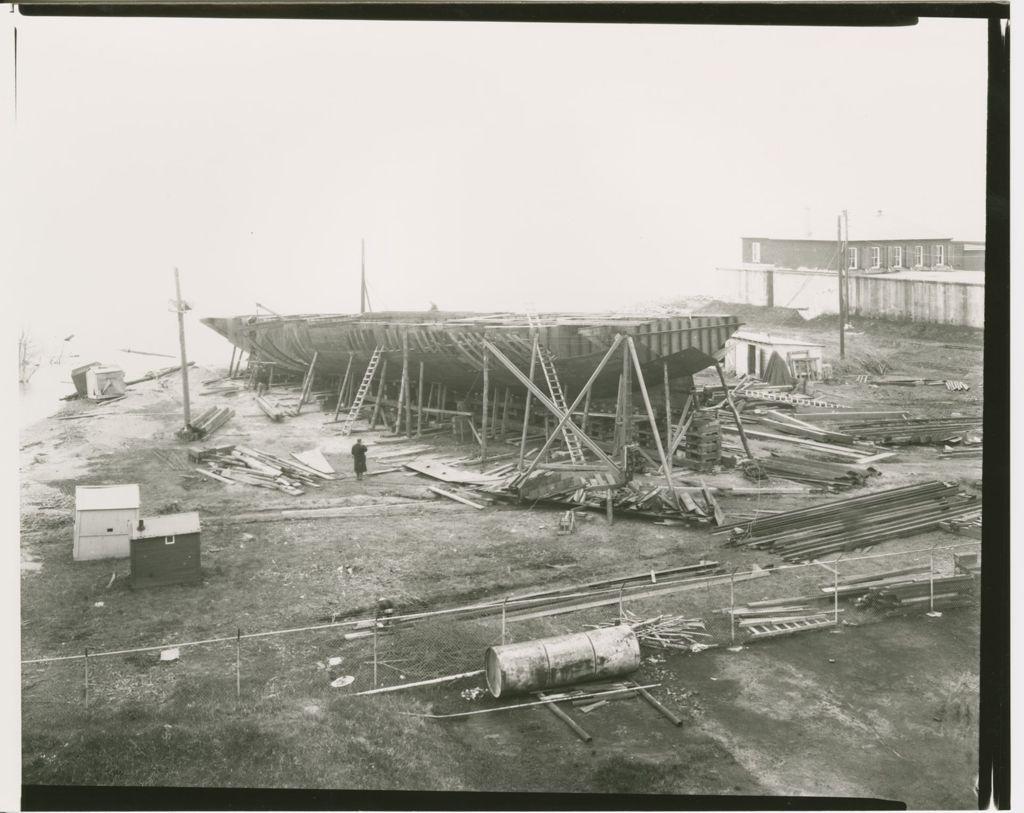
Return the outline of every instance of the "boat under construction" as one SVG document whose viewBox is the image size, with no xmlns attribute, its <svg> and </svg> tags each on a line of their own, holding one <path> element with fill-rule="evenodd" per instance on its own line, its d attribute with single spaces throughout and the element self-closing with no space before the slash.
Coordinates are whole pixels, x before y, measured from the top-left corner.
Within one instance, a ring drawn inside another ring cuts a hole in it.
<svg viewBox="0 0 1024 813">
<path fill-rule="evenodd" d="M 741 322 L 729 315 L 698 315 L 528 314 L 427 311 L 423 312 L 380 312 L 349 315 L 256 315 L 202 319 L 203 323 L 229 340 L 240 351 L 257 364 L 270 365 L 277 371 L 305 374 L 314 363 L 317 376 L 357 376 L 374 358 L 408 367 L 414 378 L 421 369 L 424 380 L 445 385 L 451 392 L 467 394 L 480 386 L 488 346 L 524 372 L 530 370 L 534 339 L 550 361 L 567 392 L 578 392 L 591 377 L 617 336 L 630 337 L 645 377 L 661 383 L 665 372 L 672 381 L 709 367 Z M 627 363 L 625 355 L 615 355 L 602 366 L 591 387 L 596 397 L 615 395 L 619 377 Z M 506 364 L 490 364 L 493 384 L 515 385 L 518 377 Z"/>
</svg>

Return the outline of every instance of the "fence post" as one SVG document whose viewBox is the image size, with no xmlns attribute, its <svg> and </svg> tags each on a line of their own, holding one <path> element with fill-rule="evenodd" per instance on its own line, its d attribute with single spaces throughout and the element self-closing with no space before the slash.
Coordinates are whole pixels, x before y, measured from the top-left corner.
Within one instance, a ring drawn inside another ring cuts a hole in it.
<svg viewBox="0 0 1024 813">
<path fill-rule="evenodd" d="M 934 614 L 934 550 L 930 554 L 929 581 L 929 612 Z"/>
<path fill-rule="evenodd" d="M 237 628 L 236 637 L 236 707 L 240 705 L 240 628 Z"/>
<path fill-rule="evenodd" d="M 373 633 L 373 687 L 378 688 L 378 661 L 377 657 L 378 645 L 378 614 L 375 610 Z"/>
<path fill-rule="evenodd" d="M 730 572 L 730 634 L 731 642 L 735 644 L 735 606 L 734 583 L 735 570 Z"/>
<path fill-rule="evenodd" d="M 84 674 L 84 699 L 85 709 L 88 710 L 89 706 L 89 660 L 88 662 L 89 653 L 87 647 L 84 652 L 85 661 Z"/>
<path fill-rule="evenodd" d="M 837 557 L 834 563 L 834 623 L 838 626 L 839 616 L 839 595 L 838 591 L 839 577 L 839 557 Z"/>
<path fill-rule="evenodd" d="M 623 603 L 623 597 L 624 583 L 620 583 L 620 586 L 618 598 L 618 614 L 620 623 L 624 618 Z"/>
<path fill-rule="evenodd" d="M 506 610 L 508 599 L 506 596 L 502 605 L 501 628 L 501 642 L 503 646 L 506 642 Z"/>
</svg>

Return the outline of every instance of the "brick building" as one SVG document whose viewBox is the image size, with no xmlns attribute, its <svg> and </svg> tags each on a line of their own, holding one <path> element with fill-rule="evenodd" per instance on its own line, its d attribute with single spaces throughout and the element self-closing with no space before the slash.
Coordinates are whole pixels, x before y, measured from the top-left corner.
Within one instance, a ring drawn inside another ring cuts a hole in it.
<svg viewBox="0 0 1024 813">
<path fill-rule="evenodd" d="M 874 239 L 848 240 L 843 265 L 850 270 L 869 272 L 904 270 L 984 270 L 985 246 L 983 242 L 962 241 L 946 237 L 926 238 Z M 824 239 L 753 237 L 742 237 L 742 263 L 762 264 L 779 268 L 837 270 L 837 241 Z"/>
</svg>

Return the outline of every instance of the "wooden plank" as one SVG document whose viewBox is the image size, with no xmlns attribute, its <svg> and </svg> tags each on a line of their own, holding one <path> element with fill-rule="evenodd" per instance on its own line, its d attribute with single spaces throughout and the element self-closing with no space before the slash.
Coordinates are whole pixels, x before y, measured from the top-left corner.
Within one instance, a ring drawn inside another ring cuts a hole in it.
<svg viewBox="0 0 1024 813">
<path fill-rule="evenodd" d="M 486 506 L 476 503 L 457 494 L 437 487 L 428 486 L 428 490 L 436 494 L 472 507 L 478 510 L 483 510 Z"/>
<path fill-rule="evenodd" d="M 314 449 L 298 453 L 290 453 L 296 460 L 317 471 L 326 474 L 335 474 L 335 470 L 327 460 L 319 449 Z"/>
</svg>

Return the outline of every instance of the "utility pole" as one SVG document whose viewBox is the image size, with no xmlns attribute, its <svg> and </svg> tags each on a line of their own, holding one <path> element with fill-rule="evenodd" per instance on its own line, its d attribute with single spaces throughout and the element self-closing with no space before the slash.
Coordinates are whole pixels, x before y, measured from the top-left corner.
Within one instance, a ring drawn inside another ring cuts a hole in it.
<svg viewBox="0 0 1024 813">
<path fill-rule="evenodd" d="M 846 262 L 842 232 L 842 216 L 838 216 L 837 221 L 838 286 L 839 306 L 839 344 L 840 358 L 845 359 L 845 305 L 844 288 L 845 266 Z"/>
<path fill-rule="evenodd" d="M 189 384 L 184 325 L 184 312 L 190 308 L 181 298 L 179 272 L 176 266 L 174 272 L 176 292 L 176 308 L 178 321 L 181 359 L 181 371 L 185 430 L 190 426 L 190 407 Z"/>
<path fill-rule="evenodd" d="M 361 282 L 360 313 L 362 314 L 366 312 L 366 302 L 367 298 L 366 293 L 365 262 L 365 241 L 364 238 L 361 242 Z"/>
</svg>

